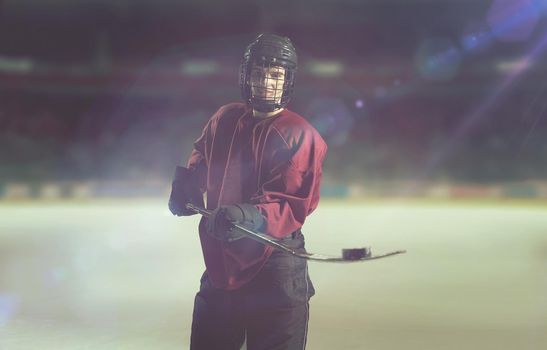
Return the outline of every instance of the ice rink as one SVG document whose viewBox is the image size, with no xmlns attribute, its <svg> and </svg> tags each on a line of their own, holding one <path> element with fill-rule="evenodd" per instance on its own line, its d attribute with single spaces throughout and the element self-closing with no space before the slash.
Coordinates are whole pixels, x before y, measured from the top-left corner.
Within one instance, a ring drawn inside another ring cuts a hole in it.
<svg viewBox="0 0 547 350">
<path fill-rule="evenodd" d="M 394 200 L 346 201 L 323 200 L 304 226 L 308 252 L 339 254 L 342 248 L 369 246 L 377 253 L 406 248 L 407 254 L 377 261 L 352 264 L 310 263 L 310 273 L 317 292 L 311 303 L 308 349 L 317 350 L 347 349 L 547 349 L 547 203 L 507 201 L 454 201 Z M 36 349 L 188 349 L 193 299 L 204 267 L 196 227 L 198 218 L 175 218 L 168 212 L 165 200 L 124 200 L 111 201 L 0 202 L 0 350 Z"/>
</svg>

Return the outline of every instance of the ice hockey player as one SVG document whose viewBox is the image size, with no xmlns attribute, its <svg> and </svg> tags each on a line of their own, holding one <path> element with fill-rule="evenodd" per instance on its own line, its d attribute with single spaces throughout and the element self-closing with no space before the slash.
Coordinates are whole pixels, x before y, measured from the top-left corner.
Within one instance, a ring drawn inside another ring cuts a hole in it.
<svg viewBox="0 0 547 350">
<path fill-rule="evenodd" d="M 200 281 L 200 288 L 195 298 L 191 338 L 191 350 L 222 350 L 239 349 L 246 340 L 248 350 L 305 349 L 309 315 L 309 300 L 315 293 L 308 272 L 306 260 L 273 249 L 248 238 L 241 232 L 232 228 L 232 223 L 238 223 L 271 236 L 289 247 L 304 250 L 304 238 L 301 229 L 306 219 L 318 206 L 323 162 L 327 149 L 325 142 L 311 124 L 298 114 L 286 108 L 292 95 L 297 67 L 297 56 L 293 45 L 288 38 L 272 34 L 261 34 L 246 47 L 240 70 L 240 85 L 243 101 L 223 105 L 207 122 L 200 137 L 196 141 L 186 167 L 177 167 L 168 206 L 174 215 L 183 216 L 196 214 L 185 207 L 187 203 L 203 206 L 205 192 L 207 208 L 214 213 L 208 218 L 202 217 L 198 228 L 206 269 Z"/>
</svg>

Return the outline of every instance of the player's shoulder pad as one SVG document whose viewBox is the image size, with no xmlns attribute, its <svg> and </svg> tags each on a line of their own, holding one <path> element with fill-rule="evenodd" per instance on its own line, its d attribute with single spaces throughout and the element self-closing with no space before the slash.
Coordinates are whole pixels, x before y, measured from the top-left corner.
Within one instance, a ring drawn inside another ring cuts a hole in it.
<svg viewBox="0 0 547 350">
<path fill-rule="evenodd" d="M 300 115 L 290 110 L 286 110 L 274 121 L 273 125 L 287 144 L 291 147 L 299 145 L 303 143 L 313 144 L 317 147 L 322 148 L 326 150 L 327 146 L 325 141 L 313 125 Z"/>
<path fill-rule="evenodd" d="M 214 118 L 224 118 L 228 115 L 240 115 L 245 112 L 248 108 L 246 104 L 239 102 L 233 102 L 224 105 L 220 107 L 213 117 Z"/>
<path fill-rule="evenodd" d="M 222 119 L 223 122 L 229 121 L 231 119 L 235 119 L 239 118 L 242 114 L 246 112 L 247 108 L 246 104 L 239 102 L 234 102 L 223 105 L 219 108 L 213 115 L 210 119 L 209 123 L 214 130 Z"/>
</svg>

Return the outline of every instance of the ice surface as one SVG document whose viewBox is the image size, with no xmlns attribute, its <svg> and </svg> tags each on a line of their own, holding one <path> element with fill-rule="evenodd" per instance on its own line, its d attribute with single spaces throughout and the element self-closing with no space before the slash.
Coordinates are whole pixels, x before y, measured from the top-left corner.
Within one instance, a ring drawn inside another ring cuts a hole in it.
<svg viewBox="0 0 547 350">
<path fill-rule="evenodd" d="M 308 349 L 463 349 L 547 349 L 547 205 L 481 202 L 381 201 L 370 202 L 323 201 L 304 226 L 308 251 L 337 255 L 343 247 L 371 246 L 375 254 L 396 249 L 408 249 L 407 254 L 383 260 L 354 264 L 310 263 L 310 273 L 318 294 L 312 299 Z M 184 349 L 188 347 L 193 299 L 204 267 L 196 231 L 198 217 L 180 218 L 169 215 L 164 201 L 117 201 L 0 203 L 0 349 Z"/>
</svg>

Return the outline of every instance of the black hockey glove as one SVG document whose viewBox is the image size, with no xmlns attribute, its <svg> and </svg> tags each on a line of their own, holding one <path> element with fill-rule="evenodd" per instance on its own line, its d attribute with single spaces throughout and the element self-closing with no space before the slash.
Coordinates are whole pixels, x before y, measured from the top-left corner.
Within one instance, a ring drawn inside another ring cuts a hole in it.
<svg viewBox="0 0 547 350">
<path fill-rule="evenodd" d="M 200 190 L 195 177 L 193 171 L 184 167 L 177 166 L 172 184 L 172 188 L 168 205 L 170 210 L 174 215 L 181 216 L 188 216 L 196 214 L 195 212 L 186 208 L 186 204 L 191 203 L 201 207 L 204 207 L 203 196 Z"/>
<path fill-rule="evenodd" d="M 260 230 L 264 223 L 264 218 L 256 207 L 250 204 L 244 203 L 243 204 L 227 205 L 221 206 L 214 210 L 207 220 L 206 227 L 207 233 L 222 241 L 234 241 L 247 236 L 239 230 L 233 228 L 233 224 L 239 224 L 253 230 Z"/>
</svg>

